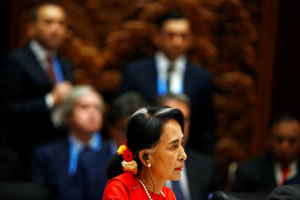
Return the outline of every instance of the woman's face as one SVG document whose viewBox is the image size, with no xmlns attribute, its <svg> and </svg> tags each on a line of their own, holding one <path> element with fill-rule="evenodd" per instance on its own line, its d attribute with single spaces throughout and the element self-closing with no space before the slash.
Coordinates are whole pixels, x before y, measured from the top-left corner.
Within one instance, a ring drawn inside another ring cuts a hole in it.
<svg viewBox="0 0 300 200">
<path fill-rule="evenodd" d="M 180 126 L 176 120 L 172 119 L 164 124 L 162 128 L 162 133 L 159 142 L 155 147 L 153 153 L 150 154 L 150 158 L 148 161 L 151 165 L 150 169 L 151 175 L 155 177 L 164 181 L 169 180 L 178 180 L 181 176 L 181 172 L 184 165 L 184 161 L 186 160 L 187 156 L 184 151 L 184 149 L 182 145 L 183 141 L 183 134 Z"/>
</svg>

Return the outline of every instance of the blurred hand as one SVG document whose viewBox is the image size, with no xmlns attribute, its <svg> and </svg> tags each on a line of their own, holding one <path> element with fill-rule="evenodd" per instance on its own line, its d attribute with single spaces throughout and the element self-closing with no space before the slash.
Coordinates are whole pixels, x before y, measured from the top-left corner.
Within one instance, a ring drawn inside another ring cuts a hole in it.
<svg viewBox="0 0 300 200">
<path fill-rule="evenodd" d="M 71 82 L 67 81 L 63 81 L 65 82 L 61 82 L 55 85 L 55 86 L 51 92 L 51 94 L 53 98 L 54 102 L 54 106 L 55 106 L 61 103 L 67 95 L 68 95 L 72 88 L 72 86 Z"/>
</svg>

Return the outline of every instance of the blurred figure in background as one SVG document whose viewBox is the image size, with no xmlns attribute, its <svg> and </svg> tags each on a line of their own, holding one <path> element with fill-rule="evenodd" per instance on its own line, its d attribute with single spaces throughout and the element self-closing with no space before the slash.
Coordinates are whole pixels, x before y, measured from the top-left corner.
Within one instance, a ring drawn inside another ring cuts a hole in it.
<svg viewBox="0 0 300 200">
<path fill-rule="evenodd" d="M 251 192 L 270 192 L 277 186 L 288 184 L 300 184 L 300 162 L 299 158 L 300 144 L 300 123 L 298 119 L 289 114 L 281 114 L 270 123 L 269 144 L 269 150 L 263 154 L 251 160 L 239 165 L 236 172 L 235 180 L 232 187 L 232 191 Z"/>
<path fill-rule="evenodd" d="M 139 94 L 132 92 L 128 92 L 116 98 L 112 103 L 109 109 L 105 119 L 106 125 L 105 125 L 107 133 L 112 141 L 115 152 L 117 152 L 118 147 L 122 145 L 124 143 L 126 136 L 126 132 L 128 119 L 130 115 L 140 108 L 145 106 L 145 103 L 143 99 Z"/>
<path fill-rule="evenodd" d="M 18 153 L 25 160 L 27 167 L 29 165 L 33 147 L 38 144 L 43 143 L 58 137 L 59 131 L 53 125 L 50 118 L 50 114 L 53 108 L 60 104 L 72 87 L 72 65 L 67 61 L 61 58 L 57 51 L 64 39 L 67 28 L 66 20 L 66 16 L 63 8 L 57 4 L 47 3 L 37 6 L 32 13 L 32 20 L 30 26 L 30 30 L 32 34 L 32 38 L 25 47 L 12 53 L 5 59 L 0 72 L 0 81 L 2 108 L 4 113 L 5 127 L 6 134 L 4 138 L 6 144 Z"/>
<path fill-rule="evenodd" d="M 187 54 L 192 42 L 192 34 L 191 25 L 188 19 L 181 13 L 177 11 L 172 11 L 160 17 L 156 22 L 158 30 L 153 36 L 152 40 L 158 49 L 153 57 L 140 60 L 129 63 L 124 69 L 122 80 L 120 84 L 120 92 L 135 91 L 142 95 L 149 104 L 153 103 L 156 97 L 164 95 L 168 93 L 185 94 L 189 97 L 192 110 L 191 117 L 191 133 L 188 145 L 196 150 L 207 153 L 212 153 L 214 148 L 215 138 L 215 119 L 212 99 L 213 81 L 212 74 L 202 66 L 198 66 L 194 64 L 188 59 Z"/>
<path fill-rule="evenodd" d="M 40 146 L 35 149 L 32 167 L 32 173 L 31 177 L 33 181 L 49 186 L 54 192 L 56 199 L 67 200 L 67 199 L 78 200 L 101 200 L 107 179 L 106 176 L 106 167 L 108 161 L 113 154 L 109 141 L 102 140 L 101 134 L 97 131 L 101 129 L 103 121 L 103 113 L 104 103 L 102 97 L 92 88 L 88 86 L 75 86 L 62 104 L 55 109 L 53 115 L 53 121 L 59 125 L 64 123 L 67 127 L 69 132 L 68 136 L 64 139 L 55 141 Z"/>
<path fill-rule="evenodd" d="M 183 145 L 185 148 L 185 151 L 189 159 L 186 160 L 185 165 L 183 169 L 181 178 L 177 181 L 169 181 L 165 184 L 172 188 L 178 200 L 192 200 L 207 199 L 209 192 L 214 190 L 216 167 L 216 162 L 214 158 L 210 156 L 195 151 L 188 147 L 185 147 L 187 143 L 189 139 L 190 115 L 189 99 L 186 95 L 182 94 L 177 95 L 173 94 L 169 94 L 160 97 L 156 100 L 156 104 L 170 107 L 179 109 L 183 113 L 184 119 L 184 138 Z"/>
</svg>

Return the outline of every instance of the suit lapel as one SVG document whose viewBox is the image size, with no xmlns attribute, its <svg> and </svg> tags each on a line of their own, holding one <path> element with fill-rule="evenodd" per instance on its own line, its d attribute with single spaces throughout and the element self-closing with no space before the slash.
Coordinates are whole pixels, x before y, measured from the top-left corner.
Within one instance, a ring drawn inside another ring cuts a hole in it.
<svg viewBox="0 0 300 200">
<path fill-rule="evenodd" d="M 69 80 L 67 81 L 73 82 L 72 70 L 72 66 L 71 68 L 70 63 L 63 59 L 58 55 L 57 58 L 58 56 L 58 60 L 60 64 L 61 69 L 63 74 L 63 79 L 65 80 Z"/>
<path fill-rule="evenodd" d="M 189 95 L 190 93 L 190 86 L 191 88 L 189 80 L 191 80 L 192 73 L 191 72 L 191 66 L 190 68 L 191 63 L 188 61 L 187 61 L 184 74 L 184 78 L 183 83 L 184 81 L 184 86 L 183 90 L 185 94 Z"/>
<path fill-rule="evenodd" d="M 39 83 L 43 84 L 47 84 L 51 85 L 52 84 L 48 76 L 42 67 L 33 53 L 30 49 L 28 45 L 25 49 L 25 54 L 26 54 L 23 58 L 24 61 L 23 62 L 27 64 L 25 65 L 23 65 L 25 69 L 25 70 L 32 78 L 34 80 Z"/>
<path fill-rule="evenodd" d="M 266 184 L 267 185 L 271 188 L 273 188 L 277 186 L 274 169 L 274 165 L 275 161 L 270 154 L 270 152 L 269 152 L 264 156 L 268 157 L 266 159 L 266 164 L 264 165 L 265 167 L 263 169 L 263 173 L 261 174 L 265 174 L 265 178 Z"/>
<path fill-rule="evenodd" d="M 62 145 L 58 145 L 57 148 L 60 149 L 60 154 L 58 155 L 60 158 L 60 163 L 57 164 L 61 167 L 61 177 L 66 176 L 68 176 L 69 172 L 70 153 L 70 145 L 67 139 L 64 139 L 60 144 Z"/>
<path fill-rule="evenodd" d="M 154 58 L 152 59 L 147 71 L 148 71 L 147 75 L 149 79 L 149 90 L 151 94 L 151 96 L 157 97 L 156 96 L 158 95 L 157 86 L 158 74 L 157 69 L 157 65 Z"/>
</svg>

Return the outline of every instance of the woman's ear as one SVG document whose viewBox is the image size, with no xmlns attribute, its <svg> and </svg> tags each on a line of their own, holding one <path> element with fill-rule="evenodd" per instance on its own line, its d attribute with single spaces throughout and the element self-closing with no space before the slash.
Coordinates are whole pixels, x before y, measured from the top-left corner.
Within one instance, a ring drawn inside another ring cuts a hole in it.
<svg viewBox="0 0 300 200">
<path fill-rule="evenodd" d="M 140 160 L 145 167 L 147 167 L 149 160 L 149 152 L 146 150 L 142 150 L 140 151 L 139 151 L 138 155 Z"/>
</svg>

